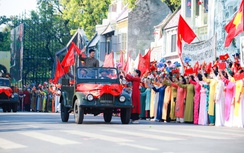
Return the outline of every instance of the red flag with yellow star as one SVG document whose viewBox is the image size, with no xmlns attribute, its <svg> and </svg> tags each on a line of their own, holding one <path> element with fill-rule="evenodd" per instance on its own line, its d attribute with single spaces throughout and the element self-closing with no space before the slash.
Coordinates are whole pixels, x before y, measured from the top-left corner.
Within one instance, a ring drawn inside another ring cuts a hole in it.
<svg viewBox="0 0 244 153">
<path fill-rule="evenodd" d="M 182 40 L 183 40 L 189 44 L 190 43 L 195 39 L 196 35 L 186 22 L 182 17 L 180 14 L 178 25 L 178 30 L 177 34 L 178 38 L 177 42 L 178 50 L 178 54 L 181 60 L 182 56 Z"/>
<path fill-rule="evenodd" d="M 240 33 L 243 31 L 244 31 L 244 23 L 243 25 L 244 19 L 244 12 L 243 14 L 244 8 L 244 0 L 242 0 L 242 2 L 238 11 L 235 16 L 225 27 L 226 32 L 228 33 L 225 41 L 225 47 L 228 47 L 231 43 L 234 37 L 235 37 Z"/>
</svg>

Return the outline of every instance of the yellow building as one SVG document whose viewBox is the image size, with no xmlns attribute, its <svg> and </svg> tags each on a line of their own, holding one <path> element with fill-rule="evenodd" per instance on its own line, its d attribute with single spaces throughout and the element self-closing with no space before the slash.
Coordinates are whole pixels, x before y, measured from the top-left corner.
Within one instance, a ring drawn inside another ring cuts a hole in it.
<svg viewBox="0 0 244 153">
<path fill-rule="evenodd" d="M 128 34 L 128 9 L 129 8 L 125 7 L 124 8 L 118 17 L 116 21 L 116 29 L 117 41 L 118 39 L 117 44 L 118 52 L 117 52 L 115 56 L 116 60 L 116 62 L 119 62 L 120 58 L 120 54 L 119 50 L 120 52 L 121 50 L 124 55 L 124 57 L 125 59 L 127 54 L 128 42 L 127 44 L 128 40 L 128 36 L 127 38 Z"/>
<path fill-rule="evenodd" d="M 10 51 L 0 51 L 0 70 L 2 70 L 9 73 L 10 71 Z"/>
</svg>

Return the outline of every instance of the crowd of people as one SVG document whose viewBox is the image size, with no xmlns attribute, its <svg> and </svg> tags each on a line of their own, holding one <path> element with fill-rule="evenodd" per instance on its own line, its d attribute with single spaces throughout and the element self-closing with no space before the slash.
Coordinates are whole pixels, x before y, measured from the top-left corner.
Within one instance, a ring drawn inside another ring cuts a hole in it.
<svg viewBox="0 0 244 153">
<path fill-rule="evenodd" d="M 18 94 L 20 103 L 19 104 L 19 110 L 22 111 L 42 112 L 60 112 L 60 103 L 59 103 L 61 92 L 61 84 L 56 84 L 44 82 L 42 86 L 42 84 L 40 84 L 37 86 L 33 84 L 31 85 L 26 85 L 22 87 L 24 88 L 19 88 L 16 84 L 14 88 L 13 86 L 13 90 L 14 94 Z"/>
<path fill-rule="evenodd" d="M 238 127 L 243 128 L 244 124 L 244 69 L 240 66 L 238 53 L 232 56 L 234 57 L 234 61 L 232 61 L 228 54 L 222 55 L 220 56 L 213 62 L 199 64 L 198 62 L 194 63 L 194 66 L 191 66 L 191 59 L 187 58 L 182 61 L 183 66 L 178 62 L 172 63 L 163 59 L 157 63 L 157 61 L 151 62 L 150 70 L 143 74 L 142 75 L 140 70 L 135 70 L 133 74 L 125 72 L 121 66 L 117 66 L 120 72 L 120 78 L 121 82 L 124 86 L 124 91 L 131 95 L 133 107 L 131 114 L 132 123 L 138 123 L 139 119 L 145 119 L 153 121 L 164 122 L 192 123 L 201 125 Z M 25 86 L 22 91 L 16 87 L 14 92 L 19 94 L 20 98 L 23 103 L 23 108 L 27 111 L 52 112 L 59 112 L 60 110 L 59 101 L 61 93 L 61 84 L 47 84 L 46 81 L 43 85 L 35 86 Z M 90 59 L 90 67 L 97 67 L 97 61 L 92 55 L 96 51 L 90 50 L 90 57 L 86 59 Z M 180 73 L 180 67 L 184 68 L 184 74 Z M 89 62 L 85 62 L 85 64 L 89 64 Z"/>
<path fill-rule="evenodd" d="M 213 62 L 200 64 L 195 63 L 194 67 L 190 65 L 191 59 L 184 59 L 183 65 L 184 69 L 184 74 L 180 74 L 179 67 L 181 66 L 178 62 L 172 63 L 163 59 L 159 62 L 152 62 L 151 65 L 150 70 L 140 77 L 131 74 L 127 74 L 122 70 L 121 74 L 124 75 L 128 82 L 139 82 L 141 86 L 135 87 L 139 89 L 135 89 L 134 85 L 129 84 L 125 86 L 125 91 L 131 91 L 132 95 L 132 102 L 137 108 L 140 107 L 140 109 L 137 113 L 141 119 L 147 119 L 152 121 L 188 123 L 203 125 L 237 127 L 243 128 L 244 124 L 244 72 L 239 62 L 239 54 L 234 54 L 234 61 L 231 61 L 228 55 L 222 55 Z M 140 91 L 140 94 L 134 93 L 135 97 L 140 97 L 140 99 L 133 98 L 133 93 L 138 91 Z M 139 80 L 135 80 L 135 78 L 140 78 Z M 138 107 L 138 100 L 140 104 Z"/>
</svg>

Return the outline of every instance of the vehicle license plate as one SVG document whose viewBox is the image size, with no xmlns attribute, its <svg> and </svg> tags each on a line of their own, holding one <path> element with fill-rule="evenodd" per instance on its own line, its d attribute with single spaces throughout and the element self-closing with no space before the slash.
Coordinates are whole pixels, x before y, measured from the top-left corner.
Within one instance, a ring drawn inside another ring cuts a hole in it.
<svg viewBox="0 0 244 153">
<path fill-rule="evenodd" d="M 111 100 L 100 100 L 100 103 L 105 104 L 112 104 L 114 102 Z"/>
</svg>

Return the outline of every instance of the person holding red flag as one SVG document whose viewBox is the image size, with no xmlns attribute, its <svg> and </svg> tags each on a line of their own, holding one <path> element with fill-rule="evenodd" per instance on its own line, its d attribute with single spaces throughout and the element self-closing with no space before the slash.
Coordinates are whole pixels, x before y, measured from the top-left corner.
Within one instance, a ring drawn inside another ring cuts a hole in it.
<svg viewBox="0 0 244 153">
<path fill-rule="evenodd" d="M 132 123 L 140 123 L 138 122 L 139 118 L 139 115 L 141 111 L 140 108 L 141 107 L 140 104 L 140 91 L 139 87 L 140 87 L 141 80 L 140 75 L 141 77 L 141 71 L 139 70 L 135 70 L 133 74 L 134 75 L 126 74 L 123 70 L 122 72 L 124 73 L 125 77 L 126 80 L 130 82 L 132 82 L 132 96 L 131 94 L 132 100 L 132 105 L 134 106 L 131 113 L 131 117 Z"/>
<path fill-rule="evenodd" d="M 79 57 L 80 60 L 85 62 L 85 67 L 99 67 L 99 62 L 95 57 L 95 50 L 94 49 L 90 49 L 89 52 L 89 57 L 83 57 L 82 55 L 84 51 L 82 52 L 81 53 Z"/>
<path fill-rule="evenodd" d="M 180 123 L 178 122 L 183 123 L 184 121 L 184 105 L 186 97 L 186 89 L 184 88 L 182 88 L 177 85 L 178 86 L 177 89 L 177 96 L 176 100 L 175 109 L 176 122 Z M 185 76 L 180 76 L 179 82 L 178 82 L 175 84 L 181 83 L 183 85 L 187 84 L 186 83 L 186 81 L 184 77 Z"/>
</svg>

